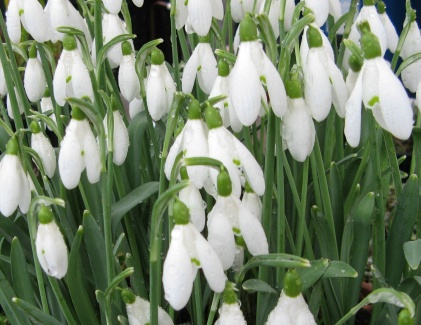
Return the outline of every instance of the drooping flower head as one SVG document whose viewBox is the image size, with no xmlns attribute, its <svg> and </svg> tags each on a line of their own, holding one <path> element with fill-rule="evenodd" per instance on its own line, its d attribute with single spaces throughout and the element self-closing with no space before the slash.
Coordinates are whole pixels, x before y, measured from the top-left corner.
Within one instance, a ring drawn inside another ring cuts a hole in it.
<svg viewBox="0 0 421 325">
<path fill-rule="evenodd" d="M 24 79 L 24 88 L 28 98 L 32 102 L 37 102 L 43 97 L 46 87 L 46 78 L 41 63 L 37 57 L 37 51 L 34 43 L 30 48 L 29 52 L 29 56 L 25 70 Z"/>
<path fill-rule="evenodd" d="M 139 79 L 136 73 L 135 67 L 135 63 L 136 59 L 133 52 L 132 45 L 126 41 L 122 43 L 122 50 L 123 56 L 122 60 L 120 64 L 118 75 L 118 82 L 121 94 L 129 102 L 133 101 L 135 97 L 136 98 L 140 99 L 140 84 Z"/>
<path fill-rule="evenodd" d="M 49 178 L 53 178 L 56 168 L 56 157 L 54 149 L 50 141 L 41 131 L 39 124 L 35 121 L 33 121 L 30 126 L 32 132 L 31 143 L 31 148 L 36 152 L 37 152 L 41 160 L 45 173 Z"/>
<path fill-rule="evenodd" d="M 218 320 L 216 321 L 215 325 L 245 325 L 247 324 L 245 320 L 244 316 L 240 308 L 240 305 L 237 298 L 235 291 L 235 285 L 231 282 L 227 282 L 224 290 L 223 297 L 223 304 L 219 310 L 220 316 Z"/>
</svg>

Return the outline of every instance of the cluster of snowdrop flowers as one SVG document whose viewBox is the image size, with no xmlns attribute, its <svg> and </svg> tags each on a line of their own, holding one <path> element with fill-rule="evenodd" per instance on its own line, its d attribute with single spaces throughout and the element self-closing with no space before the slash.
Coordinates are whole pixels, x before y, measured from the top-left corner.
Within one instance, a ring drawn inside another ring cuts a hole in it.
<svg viewBox="0 0 421 325">
<path fill-rule="evenodd" d="M 50 276 L 60 279 L 66 275 L 68 267 L 68 253 L 66 244 L 58 226 L 54 220 L 54 216 L 50 208 L 44 206 L 39 209 L 38 216 L 39 223 L 35 243 L 37 255 L 38 259 L 43 270 Z"/>
<path fill-rule="evenodd" d="M 31 192 L 28 177 L 23 167 L 18 154 L 19 152 L 19 147 L 17 139 L 14 137 L 8 141 L 6 148 L 6 152 L 0 163 L 0 212 L 6 217 L 11 216 L 18 207 L 23 214 L 28 212 L 31 199 Z"/>
<path fill-rule="evenodd" d="M 223 302 L 221 307 L 219 310 L 220 318 L 216 321 L 215 325 L 246 325 L 247 323 L 241 310 L 235 291 L 236 290 L 235 285 L 231 282 L 227 282 L 223 294 Z"/>
<path fill-rule="evenodd" d="M 402 84 L 390 68 L 388 62 L 383 59 L 380 43 L 377 37 L 370 30 L 370 26 L 366 20 L 359 25 L 362 34 L 360 42 L 364 55 L 364 62 L 359 73 L 352 92 L 346 105 L 345 128 L 345 135 L 348 142 L 352 147 L 358 146 L 360 140 L 361 126 L 361 103 L 363 102 L 365 107 L 371 109 L 374 116 L 379 125 L 397 138 L 403 140 L 408 139 L 412 132 L 413 118 L 413 111 L 407 94 Z"/>
</svg>

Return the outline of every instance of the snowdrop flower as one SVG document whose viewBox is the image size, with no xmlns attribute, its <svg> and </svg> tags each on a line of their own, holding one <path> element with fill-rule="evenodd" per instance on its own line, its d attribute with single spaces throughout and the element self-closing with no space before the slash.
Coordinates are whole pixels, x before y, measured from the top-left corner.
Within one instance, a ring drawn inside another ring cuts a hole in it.
<svg viewBox="0 0 421 325">
<path fill-rule="evenodd" d="M 304 78 L 305 96 L 306 102 L 312 116 L 317 121 L 321 123 L 328 115 L 333 101 L 337 114 L 341 117 L 345 117 L 345 106 L 348 96 L 346 85 L 341 72 L 330 57 L 323 48 L 323 40 L 320 31 L 313 26 L 309 26 L 307 33 L 307 39 L 310 49 L 307 56 L 306 63 L 306 69 L 304 72 Z"/>
<path fill-rule="evenodd" d="M 187 94 L 190 94 L 193 88 L 195 79 L 197 74 L 198 83 L 201 89 L 207 94 L 209 94 L 217 77 L 217 63 L 213 53 L 213 51 L 209 43 L 209 36 L 204 37 L 199 37 L 199 42 L 190 57 L 185 66 L 182 78 L 182 91 Z"/>
<path fill-rule="evenodd" d="M 247 324 L 245 320 L 235 293 L 235 285 L 231 282 L 227 282 L 223 295 L 223 304 L 219 310 L 220 316 L 218 320 L 216 321 L 215 325 L 245 325 Z"/>
<path fill-rule="evenodd" d="M 214 107 L 218 108 L 222 118 L 224 127 L 228 128 L 230 125 L 235 132 L 240 132 L 242 129 L 242 125 L 239 121 L 229 97 L 229 65 L 223 60 L 218 61 L 218 76 L 216 79 L 212 89 L 210 93 L 209 98 L 221 96 L 226 96 L 226 98 L 215 104 L 214 103 Z"/>
<path fill-rule="evenodd" d="M 66 129 L 66 133 L 62 141 L 58 161 L 60 176 L 64 186 L 68 189 L 73 189 L 78 185 L 81 174 L 86 166 L 87 175 L 89 182 L 93 184 L 99 181 L 100 177 L 101 169 L 100 155 L 99 148 L 91 129 L 89 123 L 84 114 L 79 108 L 73 106 L 72 113 L 72 118 Z"/>
<path fill-rule="evenodd" d="M 193 284 L 198 268 L 202 268 L 209 285 L 212 290 L 219 293 L 224 290 L 226 279 L 227 279 L 218 256 L 206 240 L 189 220 L 189 211 L 185 204 L 180 201 L 174 202 L 173 211 L 175 225 L 171 233 L 171 242 L 163 268 L 163 283 L 165 294 L 165 298 L 175 310 L 181 310 L 187 303 L 191 294 Z"/>
<path fill-rule="evenodd" d="M 208 134 L 208 130 L 201 117 L 201 111 L 199 102 L 192 98 L 188 111 L 188 119 L 183 129 L 174 142 L 170 150 L 166 160 L 164 170 L 168 180 L 170 178 L 174 163 L 177 156 L 182 151 L 185 158 L 196 157 L 209 157 L 209 152 L 207 138 Z M 187 166 L 187 173 L 189 178 L 194 186 L 199 189 L 203 187 L 205 182 L 209 175 L 207 166 Z"/>
<path fill-rule="evenodd" d="M 29 181 L 18 156 L 19 149 L 17 140 L 15 138 L 11 138 L 7 144 L 6 149 L 6 153 L 0 163 L 0 212 L 6 217 L 12 215 L 19 205 L 19 209 L 24 214 L 28 212 L 31 199 L 31 193 Z"/>
<path fill-rule="evenodd" d="M 399 39 L 399 37 L 394 26 L 386 12 L 386 6 L 384 2 L 383 1 L 379 1 L 377 5 L 377 9 L 379 18 L 383 25 L 386 33 L 387 43 L 388 49 L 393 53 L 395 52 Z"/>
<path fill-rule="evenodd" d="M 38 211 L 38 217 L 39 223 L 35 243 L 37 255 L 38 259 L 43 270 L 50 276 L 60 279 L 66 275 L 68 267 L 68 251 L 63 236 L 54 219 L 53 214 L 49 208 L 44 206 Z"/>
<path fill-rule="evenodd" d="M 283 289 L 277 305 L 274 310 L 270 313 L 266 325 L 290 324 L 301 325 L 316 325 L 314 318 L 308 307 L 308 306 L 300 292 L 301 288 L 301 280 L 297 270 L 289 270 L 285 276 L 284 281 L 284 289 Z"/>
<path fill-rule="evenodd" d="M 219 20 L 222 20 L 224 15 L 223 4 L 222 0 L 189 0 L 187 3 L 187 7 L 188 17 L 187 22 L 192 31 L 196 33 L 200 36 L 206 36 L 209 32 L 211 25 L 213 17 Z"/>
<path fill-rule="evenodd" d="M 32 45 L 29 52 L 29 58 L 26 67 L 24 77 L 24 86 L 28 99 L 32 102 L 36 102 L 40 100 L 43 96 L 46 88 L 46 78 L 41 63 L 37 58 L 37 53 L 35 45 Z"/>
<path fill-rule="evenodd" d="M 138 114 L 143 111 L 144 111 L 144 106 L 143 99 L 139 99 L 135 98 L 129 103 L 129 115 L 130 119 L 132 119 Z"/>
<path fill-rule="evenodd" d="M 12 107 L 12 103 L 10 99 L 10 93 L 8 93 L 6 99 L 6 104 L 8 115 L 11 119 L 14 119 L 13 109 Z M 16 88 L 14 86 L 13 91 L 14 91 L 17 102 L 18 110 L 20 115 L 22 115 L 24 111 L 24 107 L 21 99 L 17 92 Z"/>
<path fill-rule="evenodd" d="M 329 0 L 329 14 L 334 18 L 334 22 L 337 22 L 342 15 L 342 10 L 340 0 Z"/>
<path fill-rule="evenodd" d="M 413 54 L 421 52 L 421 34 L 420 30 L 416 21 L 409 22 L 410 27 L 406 38 L 401 51 L 401 55 L 402 59 L 406 59 Z M 418 85 L 421 81 L 421 61 L 417 61 L 412 64 L 403 70 L 401 75 L 403 84 L 413 93 L 416 92 Z"/>
<path fill-rule="evenodd" d="M 48 116 L 51 118 L 55 125 L 56 123 L 57 125 L 56 117 L 54 113 L 54 108 L 50 94 L 48 87 L 46 87 L 46 89 L 44 93 L 44 95 L 40 102 L 41 112 L 44 113 L 48 113 L 47 117 Z M 47 126 L 49 130 L 51 130 L 50 127 Z"/>
<path fill-rule="evenodd" d="M 376 36 L 370 32 L 369 25 L 362 23 L 361 28 L 363 34 L 361 38 L 361 44 L 365 59 L 354 88 L 346 105 L 345 128 L 345 135 L 348 142 L 352 147 L 358 146 L 360 140 L 361 126 L 361 102 L 363 102 L 366 108 L 372 109 L 374 117 L 381 127 L 394 135 L 397 139 L 406 140 L 411 135 L 413 122 L 413 112 L 409 99 L 403 86 L 390 68 L 389 64 L 383 59 L 380 45 Z"/>
<path fill-rule="evenodd" d="M 8 91 L 3 68 L 2 64 L 0 62 L 0 98 L 6 95 Z"/>
<path fill-rule="evenodd" d="M 30 126 L 32 132 L 31 143 L 31 148 L 38 154 L 41 159 L 42 163 L 45 173 L 49 178 L 53 178 L 56 168 L 56 156 L 53 148 L 51 143 L 47 137 L 41 132 L 41 128 L 37 122 L 33 121 Z"/>
<path fill-rule="evenodd" d="M 91 81 L 88 70 L 79 53 L 75 37 L 70 35 L 66 35 L 63 40 L 63 50 L 59 59 L 53 80 L 54 97 L 58 105 L 63 106 L 66 101 L 66 97 L 72 97 L 81 98 L 87 96 L 93 101 L 94 96 Z"/>
<path fill-rule="evenodd" d="M 158 49 L 153 49 L 151 56 L 151 60 L 152 62 L 146 84 L 146 99 L 149 113 L 154 121 L 158 121 L 164 115 L 168 113 L 171 105 L 176 88 L 175 84 L 166 66 L 163 52 Z"/>
<path fill-rule="evenodd" d="M 122 0 L 103 0 L 103 3 L 106 9 L 112 14 L 116 15 L 120 12 L 122 3 Z"/>
<path fill-rule="evenodd" d="M 140 8 L 141 7 L 143 6 L 144 2 L 144 0 L 133 0 L 134 5 Z"/>
<path fill-rule="evenodd" d="M 222 169 L 218 176 L 217 183 L 218 196 L 215 204 L 212 210 L 208 215 L 208 241 L 217 253 L 221 260 L 224 271 L 232 266 L 234 262 L 236 245 L 234 237 L 241 234 L 248 249 L 253 256 L 265 254 L 268 254 L 268 243 L 262 225 L 254 214 L 246 208 L 244 204 L 236 197 L 232 194 L 232 185 L 229 174 Z"/>
<path fill-rule="evenodd" d="M 145 325 L 150 324 L 150 305 L 149 301 L 134 295 L 129 289 L 123 289 L 121 293 L 122 300 L 125 301 L 128 318 L 129 325 Z M 172 325 L 174 324 L 171 318 L 164 309 L 158 306 L 158 325 Z"/>
<path fill-rule="evenodd" d="M 123 164 L 127 156 L 129 145 L 129 137 L 128 130 L 124 122 L 121 114 L 118 110 L 114 102 L 113 119 L 113 126 L 114 130 L 113 135 L 113 163 L 119 166 Z M 103 121 L 104 128 L 107 141 L 108 145 L 108 129 L 107 125 L 108 117 L 107 118 L 108 112 Z"/>
<path fill-rule="evenodd" d="M 319 27 L 323 25 L 326 21 L 328 17 L 329 13 L 330 5 L 330 0 L 305 0 L 305 6 L 310 9 L 313 13 L 315 17 L 315 24 Z"/>
<path fill-rule="evenodd" d="M 245 190 L 243 194 L 242 201 L 242 202 L 247 209 L 254 214 L 259 221 L 261 221 L 262 217 L 262 203 L 259 196 L 255 193 L 253 191 L 248 183 L 246 182 L 245 186 Z"/>
<path fill-rule="evenodd" d="M 231 12 L 232 18 L 235 22 L 239 22 L 244 18 L 246 13 L 253 13 L 258 9 L 261 7 L 263 0 L 257 0 L 256 2 L 256 6 L 254 7 L 255 0 L 232 0 L 231 3 Z"/>
<path fill-rule="evenodd" d="M 292 80 L 287 83 L 288 101 L 288 110 L 283 119 L 281 132 L 284 145 L 284 149 L 288 149 L 295 160 L 302 162 L 309 156 L 313 149 L 316 133 L 314 124 L 308 107 L 302 96 L 300 81 L 296 80 Z"/>
<path fill-rule="evenodd" d="M 269 11 L 268 16 L 270 22 L 276 39 L 279 37 L 279 22 L 281 10 L 280 0 L 272 0 Z M 284 30 L 287 31 L 291 30 L 294 9 L 295 9 L 295 0 L 285 0 L 284 24 Z M 260 13 L 263 13 L 264 9 L 264 0 L 260 7 Z"/>
<path fill-rule="evenodd" d="M 222 125 L 222 119 L 218 111 L 212 107 L 207 107 L 205 114 L 206 120 L 209 130 L 208 139 L 209 153 L 209 157 L 219 160 L 223 163 L 229 173 L 233 186 L 233 195 L 239 198 L 241 194 L 241 172 L 243 173 L 250 186 L 256 194 L 260 196 L 264 194 L 265 188 L 263 173 L 261 168 L 254 157 L 242 143 Z M 213 169 L 209 169 L 210 176 L 213 184 L 217 185 L 217 171 Z"/>
<path fill-rule="evenodd" d="M 259 114 L 262 97 L 267 97 L 260 80 L 265 81 L 271 104 L 274 114 L 281 118 L 286 112 L 286 94 L 282 80 L 276 68 L 263 51 L 262 45 L 257 38 L 257 29 L 256 25 L 251 17 L 245 17 L 240 25 L 240 38 L 241 42 L 236 62 L 231 73 L 230 82 L 230 98 L 238 118 L 243 125 L 249 126 L 255 122 Z"/>
<path fill-rule="evenodd" d="M 140 84 L 139 79 L 136 73 L 135 66 L 135 61 L 136 59 L 132 50 L 132 45 L 126 41 L 122 43 L 122 49 L 123 57 L 120 66 L 118 74 L 118 82 L 121 94 L 129 102 L 133 101 L 134 98 L 140 98 Z"/>
</svg>

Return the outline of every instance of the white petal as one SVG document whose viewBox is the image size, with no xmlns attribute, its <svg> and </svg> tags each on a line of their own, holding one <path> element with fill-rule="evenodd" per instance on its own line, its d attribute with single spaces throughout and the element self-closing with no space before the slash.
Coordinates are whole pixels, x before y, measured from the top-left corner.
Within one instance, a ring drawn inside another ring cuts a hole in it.
<svg viewBox="0 0 421 325">
<path fill-rule="evenodd" d="M 103 0 L 104 5 L 107 10 L 111 13 L 116 15 L 117 14 L 120 12 L 122 3 L 122 0 Z"/>
<path fill-rule="evenodd" d="M 418 85 L 421 80 L 421 61 L 416 61 L 402 71 L 401 75 L 402 81 L 405 86 L 410 92 L 415 93 Z"/>
<path fill-rule="evenodd" d="M 415 21 L 411 23 L 409 30 L 400 54 L 403 59 L 405 59 L 412 55 L 421 51 L 421 33 L 416 21 L 415 23 Z"/>
<path fill-rule="evenodd" d="M 337 22 L 340 17 L 342 16 L 341 9 L 341 4 L 339 0 L 329 0 L 329 14 L 333 16 L 334 17 L 334 21 Z"/>
<path fill-rule="evenodd" d="M 41 159 L 46 175 L 51 179 L 54 175 L 56 167 L 56 156 L 53 148 L 50 142 L 47 138 L 43 133 L 39 132 L 40 133 L 32 134 L 31 143 L 31 148 L 38 153 Z"/>
<path fill-rule="evenodd" d="M 137 75 L 135 69 L 135 58 L 133 54 L 129 55 L 124 55 L 121 63 L 119 68 L 118 81 L 120 91 L 125 99 L 130 102 L 136 97 L 137 97 L 140 92 L 140 83 Z"/>
<path fill-rule="evenodd" d="M 129 113 L 130 119 L 132 119 L 138 114 L 144 110 L 143 100 L 141 99 L 134 98 L 129 104 Z"/>
<path fill-rule="evenodd" d="M 360 141 L 361 131 L 361 107 L 363 90 L 363 86 L 362 81 L 363 71 L 361 71 L 358 77 L 353 90 L 349 98 L 345 108 L 346 115 L 345 116 L 345 124 L 344 133 L 346 137 L 347 141 L 351 147 L 357 147 Z"/>
<path fill-rule="evenodd" d="M 280 4 L 280 0 L 275 0 L 271 2 L 271 3 L 268 16 L 270 22 L 276 39 L 279 37 L 279 22 L 281 6 Z M 264 3 L 263 1 L 260 7 L 260 12 L 262 13 L 264 9 Z M 288 4 L 286 4 L 287 8 Z"/>
<path fill-rule="evenodd" d="M 41 5 L 38 1 L 34 0 L 24 0 L 24 15 L 26 28 L 30 35 L 38 42 L 42 43 L 48 41 L 51 37 L 49 20 Z"/>
<path fill-rule="evenodd" d="M 190 219 L 192 223 L 200 233 L 204 228 L 206 219 L 205 218 L 205 205 L 202 198 L 199 190 L 193 185 L 189 185 L 189 186 L 183 189 L 179 193 L 179 199 L 189 208 L 190 214 Z"/>
<path fill-rule="evenodd" d="M 2 97 L 6 95 L 7 93 L 7 86 L 4 74 L 4 72 L 2 64 L 0 64 L 0 97 Z"/>
<path fill-rule="evenodd" d="M 139 8 L 143 6 L 144 2 L 144 0 L 133 0 L 133 2 L 138 8 L 139 6 Z"/>
<path fill-rule="evenodd" d="M 384 14 L 379 14 L 379 17 L 384 27 L 386 34 L 387 38 L 387 42 L 389 50 L 393 53 L 395 52 L 399 39 L 399 37 L 394 26 L 389 17 L 386 13 L 382 13 Z"/>
<path fill-rule="evenodd" d="M 295 7 L 295 1 L 293 0 L 286 0 L 285 11 L 284 23 L 284 27 L 285 31 L 289 31 L 291 28 L 293 16 L 293 14 Z"/>
<path fill-rule="evenodd" d="M 379 84 L 378 86 L 379 74 L 378 67 L 376 63 L 377 59 L 372 59 L 368 60 L 365 60 L 364 66 L 364 70 L 359 72 L 362 76 L 363 102 L 366 108 L 372 108 L 377 101 L 378 103 L 379 93 Z M 390 70 L 390 67 L 387 68 Z"/>
<path fill-rule="evenodd" d="M 6 25 L 8 33 L 9 36 L 12 43 L 16 43 L 17 45 L 20 41 L 21 37 L 21 24 L 19 14 L 18 0 L 10 0 L 7 11 L 6 12 Z"/>
<path fill-rule="evenodd" d="M 244 318 L 244 316 L 242 312 L 238 303 L 231 304 L 227 304 L 223 303 L 222 307 L 219 310 L 220 316 L 215 325 L 245 325 L 247 324 Z"/>
<path fill-rule="evenodd" d="M 166 176 L 169 181 L 171 177 L 171 173 L 174 166 L 175 160 L 178 154 L 180 153 L 183 136 L 182 136 L 184 129 L 183 129 L 181 133 L 178 135 L 170 149 L 167 158 L 165 162 L 164 171 Z"/>
<path fill-rule="evenodd" d="M 387 41 L 386 32 L 380 19 L 376 8 L 373 4 L 372 6 L 363 6 L 360 13 L 361 20 L 367 20 L 369 23 L 371 31 L 378 37 L 382 51 L 382 55 L 386 52 L 387 46 Z"/>
<path fill-rule="evenodd" d="M 306 0 L 305 3 L 306 3 L 306 7 L 310 8 L 312 10 L 315 17 L 315 22 L 319 27 L 323 25 L 327 19 L 329 14 L 329 0 Z"/>
<path fill-rule="evenodd" d="M 34 190 L 35 192 L 35 187 L 32 181 L 29 176 L 29 175 L 25 174 L 22 167 L 22 172 L 19 172 L 21 179 L 22 188 L 21 189 L 21 194 L 19 202 L 19 206 L 20 210 L 23 214 L 26 214 L 29 210 L 30 205 L 31 201 L 31 191 Z"/>
<path fill-rule="evenodd" d="M 234 22 L 238 23 L 241 21 L 245 14 L 245 12 L 244 12 L 241 0 L 232 0 L 231 3 L 231 15 Z"/>
<path fill-rule="evenodd" d="M 195 49 L 186 64 L 183 72 L 182 81 L 182 89 L 183 93 L 190 94 L 193 88 L 196 77 L 197 72 L 199 65 L 199 44 Z"/>
<path fill-rule="evenodd" d="M 152 65 L 149 75 L 146 88 L 146 95 L 148 110 L 153 120 L 156 121 L 160 119 L 164 114 L 167 110 L 167 101 L 164 82 L 161 78 L 159 71 L 159 66 L 155 65 Z"/>
<path fill-rule="evenodd" d="M 64 55 L 62 54 L 58 62 L 55 72 L 53 80 L 53 85 L 54 97 L 58 105 L 63 106 L 64 106 L 65 102 L 65 99 L 67 96 L 66 90 L 67 86 L 67 78 L 65 66 L 66 62 L 64 61 L 66 60 Z"/>
<path fill-rule="evenodd" d="M 113 112 L 114 118 L 114 124 L 113 147 L 114 145 L 113 162 L 117 165 L 121 166 L 124 162 L 127 156 L 129 145 L 129 137 L 128 130 L 119 111 Z"/>
<path fill-rule="evenodd" d="M 253 213 L 258 220 L 261 221 L 262 215 L 262 203 L 259 196 L 257 195 L 258 194 L 245 192 L 243 195 L 242 202 L 243 204 L 249 211 Z"/>
<path fill-rule="evenodd" d="M 72 132 L 67 131 L 60 145 L 61 147 L 59 155 L 58 161 L 60 176 L 64 186 L 68 189 L 73 189 L 78 185 L 80 178 L 82 172 L 84 168 L 84 165 L 82 161 L 82 149 L 77 138 L 77 135 Z"/>
<path fill-rule="evenodd" d="M 212 7 L 211 0 L 189 0 L 187 5 L 188 9 L 188 13 L 190 22 L 195 32 L 200 36 L 206 36 L 210 30 L 212 19 Z"/>
<path fill-rule="evenodd" d="M 212 16 L 219 20 L 222 20 L 224 15 L 224 11 L 223 4 L 222 0 L 211 0 L 212 8 Z"/>
<path fill-rule="evenodd" d="M 240 230 L 248 249 L 253 256 L 265 254 L 268 254 L 268 244 L 265 233 L 259 220 L 242 204 L 240 204 L 239 218 Z"/>
<path fill-rule="evenodd" d="M 92 85 L 88 70 L 82 59 L 77 51 L 73 51 L 73 63 L 71 75 L 72 79 L 71 81 L 75 97 L 80 98 L 87 96 L 93 101 L 94 98 Z"/>
<path fill-rule="evenodd" d="M 351 94 L 354 87 L 357 79 L 359 75 L 359 72 L 355 72 L 351 69 L 349 69 L 348 74 L 346 78 L 346 83 L 347 89 L 349 94 Z"/>
<path fill-rule="evenodd" d="M 169 113 L 170 108 L 173 101 L 174 95 L 176 91 L 176 85 L 165 63 L 161 66 L 161 71 L 160 71 L 163 81 L 164 79 L 165 92 L 166 90 L 167 108 L 166 113 Z"/>
<path fill-rule="evenodd" d="M 46 78 L 40 62 L 35 58 L 29 58 L 27 64 L 25 71 L 24 80 L 24 88 L 29 100 L 32 102 L 36 102 L 40 100 L 43 96 L 45 91 L 46 85 Z"/>
<path fill-rule="evenodd" d="M 196 272 L 194 270 L 187 250 L 183 242 L 183 234 L 185 226 L 175 225 L 171 235 L 171 242 L 163 268 L 163 276 L 162 280 L 165 293 L 165 298 L 175 310 L 180 310 L 186 305 L 190 297 Z"/>
<path fill-rule="evenodd" d="M 101 168 L 100 153 L 98 145 L 87 120 L 84 120 L 85 127 L 86 131 L 83 143 L 84 158 L 86 167 L 87 175 L 89 182 L 93 184 L 99 181 L 101 172 Z"/>
<path fill-rule="evenodd" d="M 208 95 L 212 89 L 213 85 L 218 74 L 217 67 L 217 63 L 214 55 L 209 43 L 199 43 L 197 47 L 199 47 L 199 58 L 200 66 L 197 73 L 199 86 Z"/>
<path fill-rule="evenodd" d="M 188 11 L 184 0 L 176 0 L 176 13 L 175 17 L 176 27 L 177 30 L 181 29 L 185 24 L 188 16 Z"/>
<path fill-rule="evenodd" d="M 328 63 L 328 67 L 330 80 L 331 84 L 332 94 L 332 101 L 337 113 L 341 118 L 345 118 L 345 106 L 349 96 L 347 88 L 341 72 L 332 60 L 329 57 L 327 61 Z"/>
<path fill-rule="evenodd" d="M 14 155 L 5 154 L 0 164 L 0 212 L 6 217 L 8 217 L 14 213 L 18 206 L 22 188 L 22 178 L 19 172 L 23 173 L 22 167 L 18 157 Z"/>
<path fill-rule="evenodd" d="M 64 241 L 64 238 L 55 222 L 54 221 L 48 224 L 39 224 L 35 243 L 38 259 L 44 271 L 50 276 L 60 279 L 66 275 L 68 266 L 68 256 L 67 247 Z"/>
</svg>

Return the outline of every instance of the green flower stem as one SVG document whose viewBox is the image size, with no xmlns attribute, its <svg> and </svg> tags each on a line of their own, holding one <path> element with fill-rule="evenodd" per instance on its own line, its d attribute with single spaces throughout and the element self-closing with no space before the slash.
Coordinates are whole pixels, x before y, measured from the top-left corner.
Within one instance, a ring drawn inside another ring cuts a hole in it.
<svg viewBox="0 0 421 325">
<path fill-rule="evenodd" d="M 243 127 L 242 132 L 247 149 L 252 153 L 254 157 L 256 156 L 255 151 L 254 153 L 253 143 L 251 139 L 250 130 L 250 128 L 248 127 Z"/>
<path fill-rule="evenodd" d="M 177 90 L 181 90 L 181 84 L 180 71 L 178 54 L 177 39 L 177 34 L 175 22 L 176 8 L 176 2 L 175 0 L 171 0 L 170 22 L 171 26 L 171 39 L 172 53 L 174 72 L 174 78 L 176 82 L 177 88 Z"/>
<path fill-rule="evenodd" d="M 122 1 L 121 12 L 122 14 L 125 22 L 126 24 L 126 28 L 129 34 L 132 34 L 132 22 L 130 13 L 127 2 L 128 1 L 124 0 Z"/>
<path fill-rule="evenodd" d="M 71 310 L 64 297 L 59 287 L 57 280 L 54 278 L 49 276 L 48 278 L 50 283 L 50 285 L 57 299 L 66 320 L 69 325 L 77 325 L 78 323 L 75 318 L 75 311 Z"/>
<path fill-rule="evenodd" d="M 12 137 L 15 135 L 12 129 L 10 123 L 8 119 L 5 120 L 8 122 L 3 121 L 0 117 L 0 126 L 4 128 L 4 129 L 8 134 L 11 138 Z M 4 116 L 7 116 L 7 112 L 6 111 L 2 102 L 0 102 L 1 113 L 6 115 L 2 115 Z"/>
<path fill-rule="evenodd" d="M 183 59 L 186 63 L 190 57 L 190 52 L 185 34 L 184 29 L 181 29 L 177 31 L 180 47 L 182 52 Z"/>
<path fill-rule="evenodd" d="M 307 158 L 304 163 L 303 168 L 302 174 L 303 178 L 302 177 L 301 200 L 301 209 L 302 210 L 298 211 L 299 215 L 296 244 L 297 245 L 296 250 L 296 255 L 302 256 L 302 252 L 304 232 L 308 233 L 307 225 L 306 220 L 306 207 L 307 195 L 308 183 L 309 163 L 309 159 Z"/>
<path fill-rule="evenodd" d="M 98 58 L 99 53 L 101 49 L 103 47 L 103 43 L 102 22 L 102 1 L 100 0 L 94 0 L 94 29 L 95 43 L 96 57 Z"/>
<path fill-rule="evenodd" d="M 210 325 L 214 324 L 214 322 L 213 321 L 218 308 L 219 302 L 220 299 L 222 294 L 220 293 L 214 293 L 211 306 L 208 317 L 207 323 L 205 324 Z M 231 0 L 227 0 L 229 1 Z"/>
</svg>

